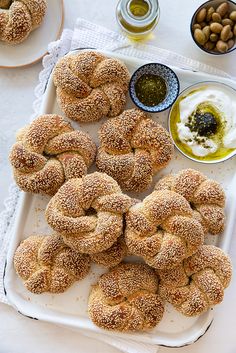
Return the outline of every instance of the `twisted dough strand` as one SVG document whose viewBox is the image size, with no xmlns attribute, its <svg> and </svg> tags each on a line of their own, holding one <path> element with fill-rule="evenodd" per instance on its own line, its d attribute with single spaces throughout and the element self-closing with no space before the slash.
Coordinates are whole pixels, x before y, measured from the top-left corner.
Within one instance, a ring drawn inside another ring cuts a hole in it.
<svg viewBox="0 0 236 353">
<path fill-rule="evenodd" d="M 120 263 L 128 253 L 127 251 L 127 247 L 123 236 L 120 236 L 118 239 L 111 247 L 106 250 L 99 253 L 93 254 L 90 255 L 92 261 L 100 265 L 102 265 L 108 268 L 114 267 Z"/>
<path fill-rule="evenodd" d="M 198 217 L 206 231 L 210 232 L 212 234 L 219 234 L 224 230 L 225 222 L 224 208 L 225 204 L 225 195 L 221 186 L 215 181 L 208 178 L 200 172 L 193 169 L 185 169 L 176 174 L 169 175 L 161 179 L 155 186 L 155 190 L 171 190 L 177 192 L 188 200 L 194 210 L 198 212 Z"/>
</svg>

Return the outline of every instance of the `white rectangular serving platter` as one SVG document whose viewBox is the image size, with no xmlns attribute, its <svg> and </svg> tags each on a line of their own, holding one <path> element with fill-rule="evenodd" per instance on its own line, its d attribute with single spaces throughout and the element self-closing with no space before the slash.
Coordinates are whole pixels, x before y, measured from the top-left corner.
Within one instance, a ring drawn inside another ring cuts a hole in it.
<svg viewBox="0 0 236 353">
<path fill-rule="evenodd" d="M 156 328 L 149 332 L 128 334 L 104 331 L 96 327 L 90 320 L 87 313 L 87 301 L 91 285 L 96 283 L 97 279 L 106 269 L 93 264 L 89 275 L 83 280 L 72 285 L 65 293 L 56 295 L 48 294 L 35 295 L 27 291 L 14 271 L 13 260 L 14 253 L 17 247 L 22 240 L 33 234 L 48 234 L 52 233 L 44 218 L 44 211 L 50 197 L 21 193 L 20 204 L 14 227 L 7 259 L 4 281 L 7 297 L 11 304 L 21 313 L 29 317 L 65 326 L 75 329 L 81 329 L 123 338 L 131 339 L 140 342 L 176 347 L 191 344 L 205 333 L 213 320 L 213 309 L 198 317 L 188 318 L 175 311 L 172 306 L 166 305 L 165 315 L 162 321 Z M 152 187 L 146 193 L 131 195 L 141 199 L 151 192 L 156 181 L 162 176 L 171 172 L 175 172 L 188 167 L 197 169 L 220 182 L 226 191 L 227 199 L 226 207 L 227 223 L 224 233 L 219 236 L 208 236 L 206 242 L 220 247 L 224 250 L 228 251 L 233 230 L 236 207 L 234 192 L 236 188 L 236 158 L 232 158 L 226 162 L 208 165 L 194 162 L 186 158 L 175 149 L 174 157 L 169 166 L 159 173 L 154 179 Z M 236 83 L 228 79 L 172 67 L 179 77 L 181 90 L 197 82 L 204 81 L 216 81 L 228 84 L 236 89 Z M 56 91 L 51 77 L 48 83 L 40 113 L 57 113 L 63 115 L 56 102 Z M 148 62 L 139 59 L 127 57 L 114 53 L 102 52 L 108 56 L 118 58 L 126 64 L 131 74 L 140 66 Z M 98 146 L 98 138 L 97 133 L 98 129 L 105 120 L 96 123 L 80 125 L 74 122 L 72 124 L 75 128 L 83 130 L 89 133 Z M 168 111 L 158 114 L 153 114 L 153 119 L 167 127 Z M 133 106 L 129 98 L 126 108 Z M 89 171 L 95 171 L 95 165 Z"/>
</svg>

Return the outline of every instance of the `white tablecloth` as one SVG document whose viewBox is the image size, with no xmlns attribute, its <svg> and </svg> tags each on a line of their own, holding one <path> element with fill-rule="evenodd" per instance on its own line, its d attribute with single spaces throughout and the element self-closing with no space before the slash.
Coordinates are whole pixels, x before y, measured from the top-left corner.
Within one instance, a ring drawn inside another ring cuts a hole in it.
<svg viewBox="0 0 236 353">
<path fill-rule="evenodd" d="M 84 337 L 68 330 L 25 318 L 7 306 L 0 305 L 0 353 L 33 353 L 48 353 L 53 350 L 59 353 L 69 352 L 88 353 L 96 351 L 111 353 L 119 351 L 102 343 Z M 42 68 L 41 64 L 37 64 L 29 68 L 10 70 L 0 69 L 0 158 L 1 162 L 0 179 L 0 212 L 3 208 L 3 201 L 7 194 L 7 190 L 11 180 L 11 173 L 7 160 L 8 151 L 15 139 L 15 131 L 27 122 L 32 112 L 32 103 L 34 99 L 33 89 L 36 85 L 39 73 Z M 174 51 L 201 61 L 225 71 L 236 77 L 236 51 L 226 56 L 216 57 L 210 56 L 200 51 L 192 41 L 189 31 L 189 22 L 191 15 L 200 4 L 201 0 L 180 0 L 175 2 L 170 0 L 160 0 L 161 18 L 151 43 L 160 47 Z M 236 307 L 235 303 L 236 281 L 233 281 L 230 288 L 226 291 L 224 303 L 217 308 L 214 322 L 209 331 L 203 338 L 193 345 L 179 350 L 175 349 L 161 348 L 160 352 L 175 352 L 192 353 L 214 351 L 214 353 L 234 353 L 236 349 L 236 337 L 235 333 L 236 321 Z M 73 28 L 75 19 L 79 16 L 117 31 L 115 15 L 116 0 L 90 0 L 65 0 L 65 27 Z M 236 266 L 236 241 L 234 240 L 231 246 L 231 255 Z M 1 132 L 4 131 L 4 136 Z"/>
</svg>

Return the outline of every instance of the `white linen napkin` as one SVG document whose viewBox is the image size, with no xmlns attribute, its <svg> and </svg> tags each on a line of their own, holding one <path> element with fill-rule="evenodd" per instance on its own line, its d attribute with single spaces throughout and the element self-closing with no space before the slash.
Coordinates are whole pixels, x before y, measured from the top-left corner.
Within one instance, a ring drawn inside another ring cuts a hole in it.
<svg viewBox="0 0 236 353">
<path fill-rule="evenodd" d="M 159 62 L 168 65 L 177 66 L 184 69 L 196 71 L 200 71 L 220 76 L 231 77 L 226 73 L 218 69 L 167 50 L 162 49 L 144 44 L 136 43 L 131 43 L 125 36 L 79 18 L 76 23 L 74 30 L 64 30 L 60 40 L 49 44 L 48 49 L 48 53 L 43 60 L 43 69 L 39 76 L 39 83 L 35 90 L 36 99 L 34 103 L 34 114 L 31 118 L 32 121 L 39 113 L 42 100 L 47 84 L 50 75 L 58 59 L 67 53 L 72 50 L 86 48 L 102 49 L 109 51 L 115 51 L 124 55 L 133 56 L 142 59 Z M 0 215 L 0 301 L 10 305 L 4 293 L 3 278 L 7 251 L 16 212 L 18 206 L 19 190 L 15 184 L 10 186 L 9 196 L 5 202 L 5 209 Z M 123 352 L 130 353 L 156 353 L 159 346 L 141 343 L 116 337 L 111 337 L 105 334 L 100 334 L 92 333 L 88 331 L 78 330 L 78 332 L 88 337 L 95 338 L 107 343 Z"/>
</svg>

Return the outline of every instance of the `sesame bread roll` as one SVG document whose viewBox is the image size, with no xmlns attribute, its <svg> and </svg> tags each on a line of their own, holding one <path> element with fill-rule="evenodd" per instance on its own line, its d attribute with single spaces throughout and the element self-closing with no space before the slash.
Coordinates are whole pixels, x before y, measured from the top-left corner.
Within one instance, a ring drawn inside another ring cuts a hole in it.
<svg viewBox="0 0 236 353">
<path fill-rule="evenodd" d="M 219 248 L 212 245 L 202 245 L 195 254 L 185 260 L 175 268 L 167 270 L 158 270 L 157 272 L 160 278 L 160 294 L 163 299 L 171 303 L 178 311 L 187 316 L 194 316 L 199 315 L 215 305 L 220 303 L 223 299 L 224 293 L 224 289 L 228 287 L 231 280 L 232 272 L 232 266 L 230 258 Z"/>
<path fill-rule="evenodd" d="M 170 137 L 167 131 L 159 124 L 154 121 L 145 113 L 138 109 L 131 109 L 125 111 L 119 116 L 109 120 L 104 123 L 99 131 L 100 143 L 96 160 L 96 163 L 99 170 L 106 173 L 114 178 L 124 190 L 138 192 L 144 191 L 150 186 L 153 177 L 158 171 L 167 166 L 171 159 L 173 154 L 173 145 Z"/>
<path fill-rule="evenodd" d="M 106 116 L 116 116 L 122 111 L 126 102 L 126 94 L 128 90 L 128 86 L 130 77 L 127 67 L 117 59 L 109 58 L 101 54 L 94 51 L 87 51 L 73 55 L 68 55 L 59 60 L 54 70 L 53 75 L 54 83 L 56 87 L 57 97 L 58 104 L 67 117 L 73 120 L 81 122 L 91 122 L 96 121 Z"/>
<path fill-rule="evenodd" d="M 97 254 L 110 248 L 123 233 L 123 228 L 124 224 L 123 217 L 133 202 L 131 198 L 123 194 L 117 182 L 105 173 L 96 172 L 80 178 L 71 179 L 63 185 L 49 203 L 45 213 L 48 224 L 57 232 L 61 234 L 66 244 L 75 250 L 82 253 Z"/>
<path fill-rule="evenodd" d="M 101 276 L 97 284 L 93 286 L 89 298 L 88 309 L 89 315 L 94 324 L 106 330 L 127 331 L 144 331 L 155 327 L 162 319 L 164 312 L 164 306 L 160 297 L 157 293 L 158 291 L 158 280 L 153 269 L 144 264 L 140 264 L 122 263 L 112 269 L 107 273 Z"/>
<path fill-rule="evenodd" d="M 164 191 L 154 191 L 141 202 L 131 207 L 126 216 L 126 223 L 125 238 L 129 253 L 139 256 L 142 256 L 147 264 L 157 269 L 167 269 L 172 268 L 179 264 L 182 260 L 194 254 L 204 242 L 204 232 L 201 225 L 194 216 L 191 208 L 187 200 L 182 196 L 172 191 L 162 190 Z"/>
<path fill-rule="evenodd" d="M 51 114 L 41 116 L 36 119 L 28 126 L 19 131 L 17 138 L 17 142 L 12 147 L 9 158 L 12 165 L 15 181 L 22 190 L 27 192 L 54 195 L 63 183 L 67 180 L 85 175 L 93 162 L 96 152 L 96 145 L 87 133 L 80 131 L 75 131 L 70 124 L 60 116 Z"/>
<path fill-rule="evenodd" d="M 89 256 L 76 252 L 65 245 L 62 239 L 59 235 L 41 236 L 35 235 L 29 237 L 20 244 L 15 253 L 14 258 L 14 266 L 17 273 L 22 280 L 26 288 L 34 294 L 40 294 L 46 292 L 57 293 L 61 293 L 63 292 L 76 281 L 83 279 L 88 274 L 90 267 L 90 260 Z"/>
<path fill-rule="evenodd" d="M 12 0 L 14 1 L 6 0 L 0 0 L 0 40 L 9 44 L 16 44 L 20 43 L 26 39 L 33 30 L 40 26 L 42 22 L 46 12 L 47 4 L 45 0 Z"/>
</svg>

